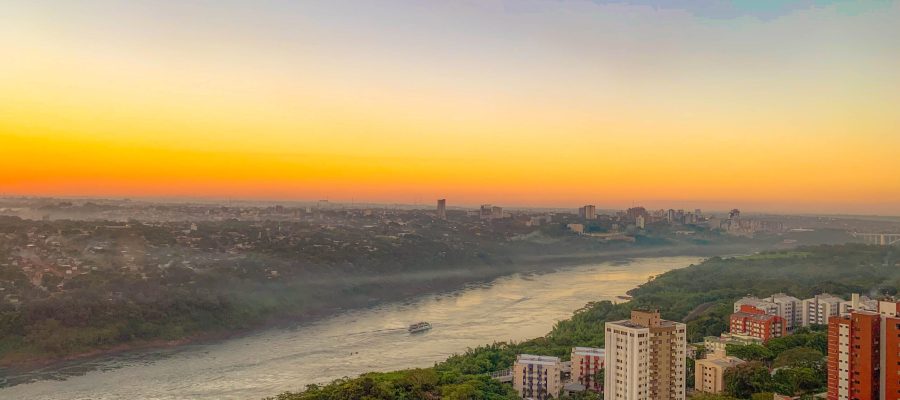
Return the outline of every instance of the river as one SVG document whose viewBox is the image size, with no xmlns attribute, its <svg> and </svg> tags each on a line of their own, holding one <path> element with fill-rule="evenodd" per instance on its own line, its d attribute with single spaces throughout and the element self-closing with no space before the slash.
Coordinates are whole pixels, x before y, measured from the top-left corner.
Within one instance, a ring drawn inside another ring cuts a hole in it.
<svg viewBox="0 0 900 400">
<path fill-rule="evenodd" d="M 699 257 L 663 257 L 565 267 L 548 273 L 511 275 L 480 285 L 472 285 L 457 291 L 419 297 L 403 303 L 390 303 L 366 309 L 349 311 L 324 319 L 290 328 L 271 329 L 245 336 L 213 343 L 186 345 L 177 348 L 134 352 L 75 362 L 22 373 L 9 373 L 4 378 L 9 386 L 0 390 L 0 399 L 251 399 L 302 388 L 309 383 L 323 383 L 345 376 L 354 376 L 367 371 L 383 371 L 429 366 L 467 348 L 498 341 L 519 340 L 542 336 L 552 328 L 555 322 L 566 318 L 589 301 L 603 300 L 622 301 L 617 298 L 654 275 L 699 262 Z M 405 326 L 416 321 L 429 321 L 433 330 L 420 334 L 407 334 Z"/>
</svg>

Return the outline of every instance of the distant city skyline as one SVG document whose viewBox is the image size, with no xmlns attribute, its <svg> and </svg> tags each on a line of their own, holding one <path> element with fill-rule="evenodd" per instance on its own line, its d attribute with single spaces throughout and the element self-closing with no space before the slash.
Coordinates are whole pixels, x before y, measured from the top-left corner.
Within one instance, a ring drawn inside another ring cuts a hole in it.
<svg viewBox="0 0 900 400">
<path fill-rule="evenodd" d="M 0 195 L 162 197 L 356 201 L 429 204 L 446 197 L 449 206 L 490 203 L 508 207 L 572 207 L 625 208 L 632 204 L 653 208 L 743 209 L 766 212 L 900 215 L 900 112 L 900 26 L 899 2 L 733 2 L 628 0 L 346 1 L 308 2 L 48 1 L 13 0 L 4 5 L 0 44 L 11 57 L 0 68 Z"/>
<path fill-rule="evenodd" d="M 389 208 L 393 207 L 416 208 L 425 210 L 434 209 L 436 200 L 445 200 L 446 209 L 461 209 L 478 210 L 485 202 L 471 202 L 455 203 L 446 198 L 418 199 L 407 201 L 382 201 L 355 198 L 345 200 L 330 198 L 271 198 L 225 197 L 175 196 L 100 196 L 76 195 L 37 195 L 0 193 L 0 199 L 30 198 L 37 199 L 57 199 L 61 201 L 142 201 L 150 203 L 179 203 L 242 204 L 281 205 L 299 204 L 314 205 L 323 201 L 336 205 L 356 207 L 368 206 Z M 654 201 L 656 202 L 610 205 L 594 204 L 598 215 L 609 212 L 624 211 L 632 207 L 644 207 L 648 212 L 674 210 L 682 210 L 686 212 L 695 212 L 699 210 L 704 214 L 721 214 L 725 219 L 734 208 L 740 209 L 742 214 L 849 216 L 861 216 L 900 217 L 900 214 L 828 211 L 818 211 L 810 209 L 795 211 L 767 208 L 763 205 L 743 204 L 751 207 L 743 207 L 736 203 L 725 202 L 721 203 L 704 203 L 711 206 L 707 208 L 695 208 L 700 203 L 691 201 L 677 202 Z M 580 206 L 576 204 L 543 205 L 495 202 L 503 208 L 514 210 L 558 210 L 578 214 Z"/>
</svg>

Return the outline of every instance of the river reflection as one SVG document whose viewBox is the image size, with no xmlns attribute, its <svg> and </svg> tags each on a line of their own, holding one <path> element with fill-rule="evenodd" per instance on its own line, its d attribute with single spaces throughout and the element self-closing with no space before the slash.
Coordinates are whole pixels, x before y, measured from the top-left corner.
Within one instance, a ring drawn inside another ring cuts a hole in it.
<svg viewBox="0 0 900 400">
<path fill-rule="evenodd" d="M 217 343 L 184 346 L 176 349 L 129 353 L 23 373 L 2 373 L 10 386 L 0 390 L 0 399 L 254 399 L 288 390 L 297 390 L 309 383 L 320 383 L 369 371 L 381 371 L 428 366 L 466 348 L 497 341 L 520 340 L 545 335 L 557 320 L 566 318 L 589 301 L 604 300 L 620 301 L 615 297 L 648 280 L 650 276 L 699 262 L 698 257 L 664 257 L 632 260 L 626 263 L 603 263 L 567 268 L 539 275 L 518 274 L 498 279 L 489 284 L 475 285 L 454 292 L 422 297 L 405 303 L 391 303 L 372 308 L 347 312 L 330 318 L 288 329 L 274 329 Z M 416 321 L 430 321 L 434 328 L 425 334 L 407 334 L 405 326 Z"/>
</svg>

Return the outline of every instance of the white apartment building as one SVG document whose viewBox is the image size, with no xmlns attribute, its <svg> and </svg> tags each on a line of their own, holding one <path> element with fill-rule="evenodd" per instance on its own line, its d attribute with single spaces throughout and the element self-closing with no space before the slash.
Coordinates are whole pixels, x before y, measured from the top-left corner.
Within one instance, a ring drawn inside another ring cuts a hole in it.
<svg viewBox="0 0 900 400">
<path fill-rule="evenodd" d="M 741 306 L 745 305 L 749 305 L 763 311 L 767 314 L 772 315 L 777 315 L 778 311 L 778 305 L 775 303 L 766 299 L 760 299 L 756 297 L 751 296 L 747 296 L 736 301 L 733 308 L 735 313 L 740 312 Z"/>
<path fill-rule="evenodd" d="M 852 311 L 862 311 L 879 312 L 879 301 L 871 299 L 866 296 L 862 296 L 855 293 L 851 295 L 851 300 L 847 301 L 842 301 L 840 304 L 840 314 L 843 315 L 848 314 Z"/>
<path fill-rule="evenodd" d="M 513 386 L 515 391 L 524 399 L 545 400 L 551 398 L 558 398 L 563 387 L 561 380 L 562 364 L 558 357 L 519 354 L 513 368 Z"/>
<path fill-rule="evenodd" d="M 785 329 L 789 332 L 802 325 L 802 319 L 800 315 L 800 310 L 802 305 L 802 301 L 795 297 L 782 293 L 778 293 L 764 299 L 777 305 L 778 310 L 775 315 L 779 316 L 785 320 Z"/>
<path fill-rule="evenodd" d="M 819 294 L 812 298 L 803 300 L 801 306 L 802 326 L 817 325 L 827 325 L 829 317 L 840 315 L 840 306 L 844 299 L 828 294 Z"/>
<path fill-rule="evenodd" d="M 633 310 L 631 319 L 605 323 L 605 375 L 604 398 L 611 400 L 685 400 L 686 338 L 685 324 L 661 319 L 658 311 L 645 311 Z"/>
<path fill-rule="evenodd" d="M 801 313 L 803 302 L 798 298 L 782 293 L 777 293 L 762 299 L 750 296 L 742 298 L 734 303 L 734 313 L 739 312 L 742 305 L 750 305 L 764 311 L 766 314 L 778 316 L 784 319 L 785 323 L 785 328 L 789 332 L 800 326 L 804 325 Z"/>
</svg>

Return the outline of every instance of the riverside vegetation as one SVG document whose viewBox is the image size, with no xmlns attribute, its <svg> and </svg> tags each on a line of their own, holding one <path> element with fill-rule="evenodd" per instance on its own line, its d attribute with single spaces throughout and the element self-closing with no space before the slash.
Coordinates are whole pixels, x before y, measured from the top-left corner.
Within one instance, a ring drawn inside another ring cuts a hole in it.
<svg viewBox="0 0 900 400">
<path fill-rule="evenodd" d="M 693 226 L 693 237 L 677 237 L 667 225 L 654 226 L 632 236 L 636 242 L 613 241 L 605 242 L 573 234 L 564 227 L 573 216 L 559 215 L 553 223 L 531 228 L 518 218 L 485 222 L 453 210 L 453 221 L 441 221 L 420 210 L 367 213 L 363 210 L 306 211 L 289 209 L 163 206 L 152 205 L 138 210 L 153 217 L 172 214 L 185 220 L 32 220 L 0 215 L 0 366 L 41 364 L 60 359 L 145 346 L 172 345 L 191 340 L 231 335 L 267 325 L 326 316 L 341 308 L 362 307 L 437 291 L 452 290 L 474 281 L 487 281 L 509 273 L 555 268 L 563 264 L 624 257 L 719 254 L 769 246 L 781 241 L 782 237 L 737 238 Z M 599 225 L 591 229 L 609 229 Z"/>
<path fill-rule="evenodd" d="M 468 350 L 431 367 L 384 373 L 367 373 L 355 378 L 341 379 L 325 385 L 309 385 L 304 391 L 277 395 L 269 400 L 432 399 L 454 400 L 475 399 L 517 399 L 511 387 L 492 380 L 485 373 L 510 367 L 519 353 L 559 356 L 567 360 L 572 346 L 604 346 L 603 322 L 624 319 L 636 308 L 658 308 L 665 319 L 686 321 L 689 342 L 696 342 L 709 335 L 717 335 L 727 330 L 727 320 L 735 300 L 746 295 L 766 296 L 776 292 L 784 292 L 799 298 L 807 298 L 823 292 L 846 296 L 854 292 L 895 295 L 900 284 L 900 274 L 897 269 L 900 253 L 897 248 L 849 244 L 802 247 L 792 251 L 766 252 L 751 256 L 728 258 L 713 257 L 700 264 L 667 272 L 631 291 L 632 300 L 625 303 L 593 302 L 576 311 L 570 319 L 559 322 L 546 336 L 518 343 L 495 343 Z M 694 399 L 772 399 L 772 392 L 805 396 L 825 389 L 826 379 L 824 355 L 828 352 L 825 327 L 800 328 L 794 335 L 771 340 L 764 345 L 730 346 L 727 352 L 751 362 L 726 373 L 726 393 L 722 395 L 697 395 Z M 693 363 L 689 362 L 687 383 L 693 385 Z M 588 393 L 576 398 L 599 398 Z M 774 375 L 770 374 L 770 368 L 778 368 Z"/>
</svg>

